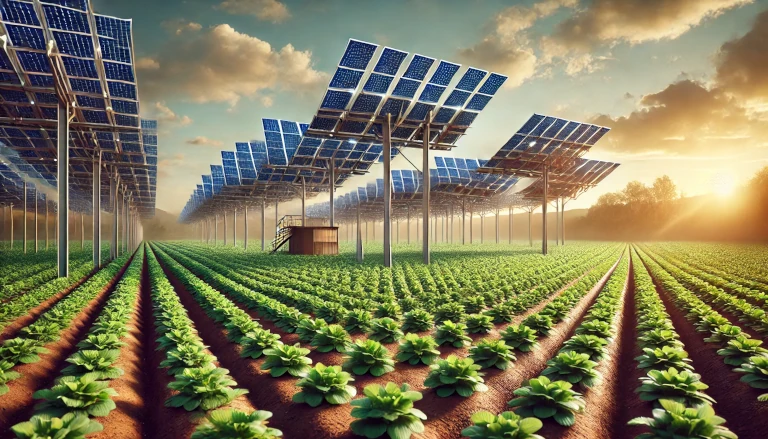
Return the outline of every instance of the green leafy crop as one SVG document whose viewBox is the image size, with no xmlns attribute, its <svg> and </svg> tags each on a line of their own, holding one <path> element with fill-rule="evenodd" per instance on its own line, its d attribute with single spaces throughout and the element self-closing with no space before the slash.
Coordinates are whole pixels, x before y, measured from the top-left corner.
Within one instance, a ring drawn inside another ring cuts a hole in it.
<svg viewBox="0 0 768 439">
<path fill-rule="evenodd" d="M 104 427 L 99 423 L 90 419 L 86 416 L 69 412 L 60 417 L 52 417 L 46 414 L 39 414 L 34 416 L 28 421 L 17 424 L 11 428 L 18 439 L 43 439 L 47 438 L 58 439 L 83 439 L 90 434 L 102 431 Z"/>
<path fill-rule="evenodd" d="M 262 370 L 270 370 L 270 374 L 274 377 L 279 377 L 285 374 L 286 372 L 295 377 L 301 376 L 308 372 L 311 368 L 312 360 L 306 356 L 311 350 L 303 348 L 298 344 L 292 345 L 281 344 L 264 350 L 263 353 L 267 357 L 261 367 Z"/>
<path fill-rule="evenodd" d="M 447 320 L 437 327 L 435 339 L 438 345 L 443 346 L 441 345 L 449 344 L 455 347 L 460 347 L 469 346 L 471 342 L 471 338 L 465 334 L 466 329 L 466 325 L 462 323 L 457 323 Z"/>
<path fill-rule="evenodd" d="M 541 421 L 534 417 L 523 418 L 515 413 L 509 411 L 496 415 L 486 411 L 473 413 L 471 420 L 475 424 L 462 430 L 461 434 L 471 439 L 544 439 L 544 437 L 535 433 L 541 429 L 543 425 Z"/>
<path fill-rule="evenodd" d="M 768 354 L 763 354 L 751 357 L 750 357 L 749 361 L 745 363 L 739 368 L 733 370 L 737 372 L 744 373 L 746 374 L 740 379 L 754 388 L 761 389 L 768 389 Z M 757 400 L 764 402 L 768 402 L 768 392 L 759 396 Z"/>
<path fill-rule="evenodd" d="M 369 331 L 372 319 L 371 314 L 367 311 L 359 309 L 352 310 L 347 313 L 345 321 L 345 330 L 351 334 L 360 333 L 365 333 Z"/>
<path fill-rule="evenodd" d="M 349 346 L 346 352 L 345 360 L 343 365 L 344 369 L 352 372 L 357 375 L 362 375 L 369 373 L 374 376 L 380 376 L 394 370 L 394 362 L 391 358 L 389 351 L 377 341 L 368 339 L 369 340 L 358 340 Z"/>
<path fill-rule="evenodd" d="M 45 353 L 49 352 L 45 348 L 41 347 L 39 343 L 33 340 L 19 337 L 5 341 L 0 349 L 0 360 L 4 360 L 14 364 L 21 363 L 34 363 L 40 360 L 39 354 Z"/>
<path fill-rule="evenodd" d="M 415 334 L 410 333 L 405 335 L 404 339 L 400 343 L 396 359 L 401 362 L 407 362 L 413 365 L 421 363 L 428 365 L 432 364 L 437 357 L 441 354 L 437 348 L 437 344 L 431 336 L 420 337 Z"/>
<path fill-rule="evenodd" d="M 316 334 L 320 332 L 320 330 L 328 325 L 324 320 L 320 319 L 302 318 L 298 323 L 296 331 L 299 337 L 299 340 L 304 343 L 310 343 L 313 339 Z"/>
<path fill-rule="evenodd" d="M 298 381 L 297 386 L 302 390 L 293 396 L 293 402 L 301 403 L 305 403 L 313 407 L 319 406 L 324 400 L 331 404 L 343 404 L 349 402 L 356 394 L 356 388 L 348 383 L 354 380 L 349 373 L 342 371 L 341 366 L 326 366 L 319 362 L 311 369 L 307 375 Z"/>
<path fill-rule="evenodd" d="M 532 314 L 523 320 L 522 324 L 535 330 L 539 334 L 546 336 L 554 325 L 553 319 L 549 315 L 537 314 Z"/>
<path fill-rule="evenodd" d="M 527 385 L 513 392 L 517 397 L 509 402 L 510 407 L 517 407 L 515 412 L 520 415 L 526 417 L 534 416 L 540 419 L 553 418 L 559 424 L 565 426 L 572 426 L 575 421 L 575 413 L 581 413 L 585 407 L 585 402 L 581 394 L 572 390 L 572 385 L 564 381 L 551 382 L 547 377 L 542 376 L 529 380 Z"/>
<path fill-rule="evenodd" d="M 322 328 L 317 333 L 312 340 L 311 345 L 318 348 L 316 349 L 320 352 L 329 352 L 335 349 L 337 351 L 342 353 L 346 351 L 347 347 L 352 341 L 352 339 L 344 328 L 337 324 L 333 324 Z"/>
<path fill-rule="evenodd" d="M 403 337 L 403 332 L 400 328 L 400 324 L 391 318 L 387 317 L 372 320 L 369 334 L 369 338 L 384 343 L 392 343 L 399 340 Z"/>
<path fill-rule="evenodd" d="M 169 383 L 168 387 L 179 392 L 166 400 L 165 405 L 171 407 L 184 407 L 188 412 L 200 408 L 204 410 L 210 410 L 227 404 L 239 396 L 249 392 L 243 389 L 234 389 L 230 387 L 237 384 L 228 374 L 228 369 L 217 368 L 212 365 L 208 365 L 200 368 L 186 369 L 180 374 L 176 376 L 174 382 Z"/>
<path fill-rule="evenodd" d="M 712 406 L 705 404 L 690 408 L 673 400 L 663 399 L 659 401 L 662 408 L 653 409 L 653 418 L 641 417 L 630 420 L 629 425 L 644 426 L 652 431 L 638 435 L 636 439 L 737 439 L 736 435 L 721 424 L 725 422 L 723 418 L 716 416 Z"/>
<path fill-rule="evenodd" d="M 506 370 L 516 359 L 510 347 L 506 344 L 504 340 L 499 340 L 487 338 L 481 340 L 475 345 L 470 348 L 470 356 L 477 365 L 484 369 L 486 368 L 495 367 L 501 370 Z"/>
<path fill-rule="evenodd" d="M 99 380 L 117 378 L 123 374 L 123 370 L 112 366 L 117 361 L 119 354 L 119 350 L 108 350 L 104 351 L 90 350 L 81 350 L 76 352 L 66 360 L 70 365 L 63 369 L 62 373 L 66 375 L 78 376 L 88 374 Z"/>
<path fill-rule="evenodd" d="M 683 404 L 692 405 L 702 403 L 715 403 L 714 399 L 702 392 L 709 387 L 700 381 L 700 375 L 687 370 L 679 371 L 673 367 L 666 370 L 650 370 L 646 377 L 641 379 L 641 386 L 636 390 L 640 395 L 640 399 L 646 401 L 654 401 L 662 399 L 669 399 Z"/>
<path fill-rule="evenodd" d="M 33 398 L 45 400 L 35 406 L 36 414 L 45 414 L 51 416 L 58 417 L 69 413 L 94 416 L 94 417 L 107 416 L 116 406 L 111 397 L 117 394 L 109 385 L 108 381 L 97 381 L 93 376 L 85 375 L 79 377 L 67 376 L 62 377 L 51 389 L 38 390 L 33 394 Z"/>
<path fill-rule="evenodd" d="M 501 337 L 507 344 L 509 346 L 522 352 L 528 352 L 537 349 L 539 345 L 537 341 L 536 330 L 525 325 L 521 324 L 522 325 L 509 325 L 501 333 Z"/>
<path fill-rule="evenodd" d="M 267 427 L 267 420 L 272 416 L 272 412 L 259 410 L 248 414 L 237 410 L 229 409 L 223 409 L 214 411 L 206 417 L 207 422 L 199 426 L 191 436 L 191 439 L 270 439 L 282 436 L 282 432 L 278 429 Z"/>
<path fill-rule="evenodd" d="M 197 368 L 212 364 L 215 358 L 206 352 L 205 346 L 198 344 L 181 344 L 174 349 L 167 351 L 165 360 L 160 363 L 160 367 L 168 367 L 168 375 L 176 375 L 182 373 L 185 368 Z"/>
<path fill-rule="evenodd" d="M 547 367 L 541 374 L 555 381 L 562 379 L 572 384 L 580 383 L 587 387 L 591 387 L 598 383 L 600 379 L 600 373 L 595 369 L 597 363 L 591 360 L 588 354 L 580 353 L 573 351 L 562 352 L 547 362 Z"/>
<path fill-rule="evenodd" d="M 281 343 L 279 334 L 274 334 L 269 330 L 261 328 L 256 328 L 255 330 L 247 333 L 240 338 L 240 344 L 243 348 L 240 354 L 241 357 L 258 358 L 262 356 L 266 350 L 278 347 Z"/>
<path fill-rule="evenodd" d="M 438 396 L 442 397 L 446 397 L 456 393 L 466 398 L 476 391 L 481 392 L 487 391 L 487 387 L 484 383 L 482 375 L 479 371 L 481 367 L 475 364 L 471 358 L 460 358 L 454 355 L 450 355 L 447 359 L 441 359 L 429 367 L 432 368 L 424 383 L 426 387 L 435 388 Z"/>
<path fill-rule="evenodd" d="M 421 332 L 429 330 L 433 327 L 434 316 L 425 310 L 417 308 L 404 314 L 404 319 L 402 327 L 403 332 Z"/>
<path fill-rule="evenodd" d="M 351 401 L 353 408 L 351 415 L 358 420 L 351 423 L 351 429 L 355 434 L 369 438 L 376 438 L 387 435 L 392 439 L 408 439 L 413 434 L 423 433 L 424 429 L 422 421 L 427 419 L 425 414 L 414 407 L 414 402 L 422 399 L 421 393 L 410 390 L 408 384 L 397 385 L 390 382 L 383 387 L 377 384 L 368 385 L 363 390 L 365 397 Z"/>
<path fill-rule="evenodd" d="M 644 369 L 650 369 L 665 370 L 670 368 L 674 368 L 680 370 L 688 370 L 692 369 L 688 355 L 685 350 L 668 346 L 654 349 L 648 348 L 643 349 L 643 355 L 635 358 L 639 363 L 638 368 Z"/>
<path fill-rule="evenodd" d="M 492 318 L 489 316 L 481 314 L 473 314 L 466 317 L 467 332 L 471 333 L 490 333 L 493 328 Z"/>
</svg>

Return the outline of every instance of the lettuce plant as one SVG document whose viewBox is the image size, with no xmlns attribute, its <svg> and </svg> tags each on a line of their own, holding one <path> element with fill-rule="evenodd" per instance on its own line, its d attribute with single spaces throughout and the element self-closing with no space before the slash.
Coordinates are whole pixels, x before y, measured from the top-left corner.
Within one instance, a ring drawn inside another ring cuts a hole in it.
<svg viewBox="0 0 768 439">
<path fill-rule="evenodd" d="M 578 353 L 573 351 L 562 352 L 547 362 L 547 367 L 541 374 L 555 381 L 562 379 L 572 384 L 580 383 L 586 387 L 591 387 L 598 383 L 600 379 L 600 373 L 595 369 L 597 363 L 591 360 L 588 354 Z"/>
<path fill-rule="evenodd" d="M 200 339 L 198 335 L 191 326 L 173 329 L 165 333 L 157 339 L 158 346 L 158 350 L 169 350 L 174 348 L 179 345 L 199 343 Z"/>
<path fill-rule="evenodd" d="M 668 346 L 655 349 L 647 348 L 643 348 L 643 355 L 636 357 L 635 360 L 639 362 L 638 368 L 645 369 L 665 370 L 670 368 L 674 368 L 678 370 L 691 370 L 690 360 L 685 350 Z"/>
<path fill-rule="evenodd" d="M 308 372 L 311 368 L 312 360 L 306 356 L 311 350 L 303 348 L 298 343 L 294 345 L 286 345 L 281 343 L 262 351 L 266 358 L 261 367 L 262 370 L 270 370 L 271 377 L 279 377 L 285 374 L 286 372 L 295 377 L 302 376 Z"/>
<path fill-rule="evenodd" d="M 512 321 L 515 314 L 514 308 L 505 303 L 500 303 L 483 312 L 484 314 L 492 318 L 493 323 L 498 324 L 504 323 L 508 323 Z"/>
<path fill-rule="evenodd" d="M 387 317 L 372 320 L 370 330 L 368 337 L 371 339 L 385 343 L 392 343 L 399 340 L 403 337 L 403 332 L 400 328 L 400 324 L 391 318 Z"/>
<path fill-rule="evenodd" d="M 522 352 L 528 352 L 536 349 L 540 346 L 537 341 L 536 330 L 523 324 L 519 325 L 509 325 L 501 333 L 501 338 L 505 341 L 507 345 Z"/>
<path fill-rule="evenodd" d="M 349 345 L 344 360 L 343 368 L 357 375 L 362 375 L 369 373 L 374 376 L 380 376 L 394 370 L 394 362 L 391 358 L 389 351 L 376 340 L 358 340 L 354 343 Z"/>
<path fill-rule="evenodd" d="M 672 400 L 663 399 L 659 401 L 662 408 L 654 409 L 652 418 L 645 417 L 633 418 L 627 425 L 647 427 L 651 432 L 641 433 L 636 439 L 674 438 L 679 439 L 737 439 L 737 435 L 732 432 L 722 425 L 726 420 L 716 415 L 710 404 L 702 404 L 691 408 Z"/>
<path fill-rule="evenodd" d="M 711 332 L 711 336 L 704 339 L 705 342 L 718 343 L 725 343 L 742 335 L 742 330 L 737 326 L 728 324 L 726 325 L 722 325 L 716 328 Z"/>
<path fill-rule="evenodd" d="M 423 309 L 418 308 L 405 313 L 402 328 L 403 332 L 421 332 L 429 330 L 433 327 L 434 316 Z"/>
<path fill-rule="evenodd" d="M 389 382 L 384 386 L 373 384 L 366 386 L 363 391 L 365 397 L 351 401 L 352 408 L 351 416 L 358 419 L 350 424 L 351 428 L 355 434 L 369 438 L 377 438 L 386 435 L 393 439 L 408 439 L 414 434 L 422 433 L 424 429 L 422 421 L 427 419 L 425 414 L 414 407 L 414 402 L 421 400 L 423 395 L 419 392 L 411 391 L 408 384 L 397 385 Z"/>
<path fill-rule="evenodd" d="M 320 352 L 329 352 L 335 349 L 337 351 L 342 353 L 346 351 L 347 347 L 352 341 L 352 339 L 344 328 L 337 324 L 333 324 L 322 328 L 317 333 L 312 340 L 311 345 L 318 348 L 316 349 Z"/>
<path fill-rule="evenodd" d="M 448 344 L 458 348 L 471 345 L 471 338 L 465 334 L 466 329 L 466 325 L 462 323 L 457 323 L 447 320 L 443 322 L 443 324 L 438 326 L 436 332 L 435 339 L 438 345 L 440 346 Z"/>
<path fill-rule="evenodd" d="M 730 321 L 724 317 L 718 314 L 714 313 L 710 313 L 700 318 L 696 325 L 696 330 L 699 332 L 711 333 L 721 326 L 730 325 Z"/>
<path fill-rule="evenodd" d="M 475 345 L 470 348 L 469 354 L 473 361 L 483 369 L 493 367 L 495 367 L 501 370 L 506 370 L 516 359 L 510 347 L 506 345 L 505 340 L 499 340 L 487 338 L 481 340 Z"/>
<path fill-rule="evenodd" d="M 467 397 L 476 391 L 481 392 L 487 391 L 487 388 L 482 377 L 482 373 L 478 372 L 481 368 L 480 366 L 475 364 L 471 358 L 460 358 L 454 355 L 450 355 L 447 359 L 441 359 L 429 367 L 431 370 L 424 383 L 425 387 L 435 388 L 438 396 L 442 397 L 446 397 L 456 393 L 463 397 Z"/>
<path fill-rule="evenodd" d="M 345 330 L 351 334 L 358 333 L 364 333 L 369 332 L 372 318 L 369 312 L 361 309 L 356 309 L 348 312 L 345 321 Z"/>
<path fill-rule="evenodd" d="M 119 354 L 119 350 L 108 350 L 104 351 L 90 350 L 81 350 L 76 352 L 65 360 L 71 364 L 62 370 L 62 374 L 76 376 L 87 374 L 91 375 L 98 380 L 111 379 L 117 378 L 123 374 L 123 370 L 112 366 L 117 361 Z"/>
<path fill-rule="evenodd" d="M 84 340 L 80 341 L 77 345 L 78 348 L 88 350 L 104 350 L 119 349 L 126 344 L 115 335 L 111 334 L 89 334 Z"/>
<path fill-rule="evenodd" d="M 348 384 L 354 380 L 349 373 L 342 371 L 341 366 L 326 366 L 319 362 L 311 369 L 307 375 L 298 381 L 297 386 L 302 390 L 293 396 L 293 402 L 300 403 L 305 403 L 313 407 L 319 406 L 324 400 L 331 404 L 344 404 L 352 400 L 356 393 L 355 387 Z"/>
<path fill-rule="evenodd" d="M 596 320 L 585 321 L 576 329 L 575 333 L 580 335 L 582 334 L 587 335 L 591 335 L 603 338 L 609 338 L 612 334 L 612 329 L 611 324 L 605 321 L 594 319 Z"/>
<path fill-rule="evenodd" d="M 662 348 L 666 346 L 675 349 L 682 349 L 683 345 L 679 338 L 678 334 L 672 330 L 655 328 L 656 329 L 650 329 L 646 331 L 638 338 L 640 346 L 643 348 L 658 349 Z"/>
<path fill-rule="evenodd" d="M 662 399 L 669 399 L 683 404 L 692 405 L 703 403 L 715 403 L 714 399 L 702 392 L 709 387 L 700 381 L 700 375 L 687 370 L 679 371 L 673 367 L 666 370 L 650 370 L 647 375 L 641 379 L 641 385 L 637 390 L 642 401 L 654 401 Z"/>
<path fill-rule="evenodd" d="M 187 412 L 200 408 L 207 411 L 229 403 L 239 396 L 248 393 L 248 390 L 231 388 L 237 383 L 228 375 L 228 369 L 217 368 L 213 365 L 209 365 L 199 368 L 185 369 L 182 373 L 175 376 L 176 380 L 168 385 L 170 389 L 178 391 L 177 395 L 172 396 L 165 401 L 165 405 L 169 407 L 183 407 Z"/>
<path fill-rule="evenodd" d="M 398 320 L 401 314 L 401 309 L 399 305 L 395 302 L 382 302 L 377 308 L 374 313 L 374 318 L 392 318 L 390 319 Z"/>
<path fill-rule="evenodd" d="M 52 417 L 46 414 L 39 414 L 34 416 L 28 421 L 17 424 L 11 428 L 18 439 L 41 439 L 45 438 L 62 439 L 83 439 L 88 435 L 102 431 L 104 427 L 99 423 L 90 419 L 86 416 L 69 412 L 60 417 Z"/>
<path fill-rule="evenodd" d="M 239 343 L 243 348 L 240 353 L 240 357 L 259 358 L 263 355 L 265 350 L 276 347 L 281 344 L 279 334 L 274 334 L 269 330 L 261 328 L 257 328 L 257 329 L 242 336 Z"/>
<path fill-rule="evenodd" d="M 227 338 L 236 343 L 240 343 L 241 339 L 248 333 L 255 332 L 261 328 L 261 325 L 246 314 L 236 314 L 228 317 L 224 324 L 227 331 Z"/>
<path fill-rule="evenodd" d="M 404 339 L 400 342 L 396 359 L 401 362 L 407 362 L 413 366 L 421 362 L 426 365 L 432 364 L 437 357 L 441 354 L 437 348 L 437 344 L 431 336 L 420 337 L 415 334 L 410 333 L 405 335 Z"/>
<path fill-rule="evenodd" d="M 325 321 L 321 319 L 303 318 L 298 323 L 297 327 L 296 332 L 299 337 L 299 340 L 303 343 L 310 343 L 313 339 L 316 334 L 320 332 L 320 330 L 328 325 Z"/>
<path fill-rule="evenodd" d="M 761 347 L 762 341 L 760 340 L 748 338 L 742 335 L 728 341 L 726 347 L 717 351 L 718 355 L 725 357 L 724 362 L 729 365 L 734 366 L 740 366 L 743 364 L 748 362 L 750 357 L 768 353 L 766 349 Z"/>
<path fill-rule="evenodd" d="M 544 437 L 535 433 L 541 429 L 543 425 L 541 421 L 534 417 L 523 418 L 515 413 L 508 411 L 495 415 L 486 411 L 481 411 L 473 414 L 471 418 L 473 425 L 462 430 L 461 434 L 471 439 L 502 439 L 506 438 L 515 439 L 544 439 Z"/>
<path fill-rule="evenodd" d="M 37 390 L 32 397 L 44 400 L 35 406 L 36 413 L 57 417 L 62 416 L 68 413 L 98 417 L 108 415 L 116 406 L 111 397 L 117 395 L 116 391 L 110 388 L 108 381 L 99 381 L 89 374 L 78 377 L 70 376 L 64 376 L 50 389 Z"/>
<path fill-rule="evenodd" d="M 439 322 L 450 321 L 455 323 L 459 323 L 464 321 L 465 317 L 465 312 L 464 308 L 461 304 L 454 302 L 449 302 L 443 304 L 438 307 L 436 311 L 434 316 L 435 322 Z"/>
<path fill-rule="evenodd" d="M 198 344 L 182 344 L 173 349 L 167 351 L 165 360 L 160 363 L 160 367 L 168 368 L 168 375 L 176 375 L 182 373 L 185 368 L 196 368 L 205 366 L 211 364 L 215 361 L 215 357 L 207 353 L 205 346 Z"/>
<path fill-rule="evenodd" d="M 493 330 L 493 325 L 492 318 L 489 316 L 481 314 L 474 314 L 467 316 L 466 321 L 467 331 L 470 333 L 489 333 Z"/>
<path fill-rule="evenodd" d="M 6 394 L 9 390 L 7 383 L 21 377 L 20 373 L 10 370 L 15 364 L 5 361 L 0 361 L 0 395 Z"/>
<path fill-rule="evenodd" d="M 604 358 L 607 354 L 606 346 L 609 342 L 605 339 L 594 335 L 579 334 L 581 335 L 575 335 L 565 342 L 562 351 L 565 352 L 573 351 L 574 352 L 587 354 L 592 361 L 598 361 Z"/>
<path fill-rule="evenodd" d="M 509 402 L 509 406 L 516 407 L 515 412 L 520 415 L 526 417 L 534 416 L 540 419 L 553 418 L 558 424 L 568 427 L 573 425 L 575 421 L 575 413 L 581 413 L 585 408 L 585 402 L 581 394 L 572 390 L 572 385 L 564 381 L 550 381 L 547 377 L 541 376 L 528 381 L 527 385 L 514 391 L 517 397 Z"/>
<path fill-rule="evenodd" d="M 768 389 L 768 354 L 764 353 L 763 354 L 751 357 L 749 359 L 746 363 L 742 364 L 740 368 L 733 369 L 737 372 L 746 374 L 740 378 L 742 381 L 757 389 Z M 759 396 L 757 400 L 764 402 L 768 402 L 768 392 Z"/>
<path fill-rule="evenodd" d="M 279 430 L 267 426 L 267 420 L 272 416 L 272 412 L 259 410 L 249 414 L 233 409 L 223 409 L 214 411 L 206 417 L 206 422 L 198 427 L 191 436 L 191 439 L 271 439 L 281 437 L 283 433 Z"/>
<path fill-rule="evenodd" d="M 523 319 L 522 324 L 536 331 L 536 333 L 546 336 L 549 335 L 549 332 L 554 325 L 554 323 L 551 317 L 547 315 L 539 314 L 533 314 Z"/>
<path fill-rule="evenodd" d="M 21 333 L 24 338 L 37 341 L 40 344 L 50 343 L 59 339 L 62 328 L 57 324 L 41 319 L 21 329 Z"/>
<path fill-rule="evenodd" d="M 0 359 L 14 364 L 21 363 L 34 363 L 40 361 L 39 354 L 47 353 L 49 351 L 44 348 L 36 341 L 29 339 L 17 337 L 17 338 L 6 340 L 0 348 Z"/>
<path fill-rule="evenodd" d="M 316 314 L 318 318 L 323 320 L 329 324 L 335 323 L 339 323 L 343 322 L 345 317 L 346 311 L 340 304 L 331 302 L 325 302 L 318 310 Z"/>
</svg>

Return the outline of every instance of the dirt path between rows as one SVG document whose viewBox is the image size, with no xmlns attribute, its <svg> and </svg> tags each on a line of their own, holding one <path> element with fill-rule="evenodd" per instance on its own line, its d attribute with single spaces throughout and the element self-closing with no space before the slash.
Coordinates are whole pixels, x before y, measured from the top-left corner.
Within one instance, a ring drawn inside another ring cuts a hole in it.
<svg viewBox="0 0 768 439">
<path fill-rule="evenodd" d="M 50 351 L 46 354 L 40 355 L 41 361 L 31 364 L 25 364 L 18 366 L 14 369 L 23 375 L 20 379 L 9 383 L 10 391 L 2 397 L 0 408 L 0 431 L 12 438 L 10 427 L 18 423 L 29 419 L 33 414 L 33 400 L 32 395 L 36 390 L 50 388 L 55 380 L 60 374 L 60 370 L 68 364 L 64 361 L 77 350 L 76 344 L 85 336 L 93 323 L 104 307 L 115 286 L 131 262 L 131 257 L 120 270 L 88 304 L 84 307 L 82 312 L 71 322 L 70 326 L 62 331 L 60 339 L 44 347 Z"/>
<path fill-rule="evenodd" d="M 656 277 L 651 274 L 655 286 L 689 355 L 696 373 L 701 374 L 701 381 L 710 386 L 705 392 L 717 401 L 714 407 L 717 414 L 727 420 L 726 426 L 743 439 L 756 439 L 765 438 L 765 433 L 768 429 L 768 405 L 757 402 L 757 396 L 762 393 L 739 380 L 741 375 L 733 371 L 716 352 L 720 346 L 716 343 L 707 343 L 703 340 L 706 335 L 697 332 L 692 324 L 685 318 L 685 314 L 675 305 L 671 295 L 666 291 Z M 648 269 L 645 260 L 643 265 Z"/>
</svg>

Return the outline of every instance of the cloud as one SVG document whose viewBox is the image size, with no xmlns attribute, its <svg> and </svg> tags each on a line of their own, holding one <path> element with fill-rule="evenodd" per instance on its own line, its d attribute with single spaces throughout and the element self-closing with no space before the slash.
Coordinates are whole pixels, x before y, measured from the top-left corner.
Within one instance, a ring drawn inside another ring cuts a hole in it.
<svg viewBox="0 0 768 439">
<path fill-rule="evenodd" d="M 136 68 L 140 70 L 156 70 L 160 68 L 159 62 L 152 58 L 148 57 L 142 57 L 137 60 L 136 64 Z"/>
<path fill-rule="evenodd" d="M 716 81 L 720 87 L 740 98 L 752 101 L 757 100 L 768 101 L 768 9 L 757 16 L 751 29 L 742 37 L 723 44 L 716 56 Z"/>
<path fill-rule="evenodd" d="M 195 145 L 201 145 L 218 147 L 222 146 L 222 142 L 217 140 L 211 139 L 204 136 L 197 136 L 196 138 L 190 139 L 185 142 L 186 144 Z"/>
<path fill-rule="evenodd" d="M 173 169 L 180 166 L 184 164 L 185 158 L 185 154 L 177 153 L 170 157 L 165 157 L 161 158 L 158 162 L 158 176 L 163 178 L 171 176 L 169 170 Z"/>
<path fill-rule="evenodd" d="M 185 126 L 192 124 L 192 119 L 185 115 L 179 115 L 172 110 L 163 102 L 158 101 L 151 104 L 148 111 L 147 118 L 156 120 L 162 124 Z"/>
<path fill-rule="evenodd" d="M 592 118 L 591 122 L 613 128 L 611 132 L 603 139 L 599 145 L 612 151 L 628 153 L 639 153 L 657 151 L 669 154 L 726 153 L 737 147 L 742 150 L 750 145 L 743 139 L 756 139 L 768 134 L 764 124 L 748 114 L 740 102 L 716 88 L 709 87 L 705 84 L 694 80 L 687 79 L 673 83 L 660 92 L 646 95 L 640 99 L 639 108 L 628 115 L 615 118 L 605 115 L 600 115 Z"/>
<path fill-rule="evenodd" d="M 185 32 L 196 32 L 202 30 L 202 25 L 198 23 L 189 21 L 182 19 L 175 19 L 171 20 L 168 20 L 161 22 L 161 26 L 170 32 L 176 35 L 180 35 Z"/>
<path fill-rule="evenodd" d="M 159 100 L 174 97 L 178 97 L 199 103 L 214 102 L 227 102 L 233 106 L 243 97 L 254 97 L 259 91 L 278 89 L 295 91 L 300 93 L 321 88 L 329 79 L 327 74 L 313 69 L 312 52 L 297 50 L 290 43 L 278 50 L 259 38 L 238 32 L 226 23 L 202 31 L 171 38 L 152 59 L 158 63 L 157 68 L 139 68 L 142 94 L 150 99 Z"/>
<path fill-rule="evenodd" d="M 290 12 L 285 4 L 276 0 L 225 0 L 216 7 L 231 14 L 240 15 L 252 15 L 263 21 L 270 21 L 274 23 L 280 23 L 285 21 L 291 17 Z"/>
<path fill-rule="evenodd" d="M 262 105 L 267 108 L 272 107 L 272 106 L 274 103 L 274 101 L 272 97 L 268 96 L 265 96 L 260 99 Z"/>
<path fill-rule="evenodd" d="M 707 19 L 715 17 L 730 9 L 753 2 L 750 0 L 593 0 L 587 7 L 576 12 L 570 17 L 558 24 L 553 35 L 544 38 L 542 42 L 544 49 L 552 56 L 563 56 L 570 51 L 588 51 L 600 45 L 610 45 L 620 42 L 626 42 L 632 44 L 676 38 Z"/>
<path fill-rule="evenodd" d="M 481 41 L 472 46 L 459 50 L 459 56 L 468 63 L 489 69 L 510 76 L 504 86 L 511 87 L 517 87 L 536 74 L 538 59 L 534 50 L 531 46 L 528 31 L 537 21 L 551 15 L 564 6 L 570 8 L 578 5 L 578 0 L 544 0 L 529 6 L 516 5 L 506 8 L 494 16 L 493 20 L 488 24 L 488 31 Z"/>
</svg>

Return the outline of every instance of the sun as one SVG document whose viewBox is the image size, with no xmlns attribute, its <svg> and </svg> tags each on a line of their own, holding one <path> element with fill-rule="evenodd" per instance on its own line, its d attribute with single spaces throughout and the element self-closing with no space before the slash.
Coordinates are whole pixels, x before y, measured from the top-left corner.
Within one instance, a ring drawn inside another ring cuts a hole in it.
<svg viewBox="0 0 768 439">
<path fill-rule="evenodd" d="M 712 193 L 720 197 L 727 197 L 732 196 L 736 189 L 736 183 L 735 179 L 732 175 L 728 174 L 718 174 L 713 177 L 712 182 Z"/>
</svg>

